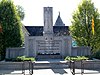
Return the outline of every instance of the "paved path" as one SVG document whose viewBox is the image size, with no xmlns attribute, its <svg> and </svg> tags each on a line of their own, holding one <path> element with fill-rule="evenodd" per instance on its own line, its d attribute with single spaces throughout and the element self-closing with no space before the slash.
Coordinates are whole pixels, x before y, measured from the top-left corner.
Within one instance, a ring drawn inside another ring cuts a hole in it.
<svg viewBox="0 0 100 75">
<path fill-rule="evenodd" d="M 70 69 L 37 69 L 33 70 L 34 74 L 32 75 L 72 75 L 70 71 Z M 16 71 L 10 70 L 0 70 L 0 75 L 23 75 L 21 73 L 23 72 L 20 70 L 14 70 Z M 100 75 L 100 70 L 85 70 L 84 72 L 86 73 L 82 75 Z M 76 69 L 76 74 L 74 75 L 81 75 L 80 72 L 82 71 L 80 69 Z M 28 75 L 29 73 L 29 71 L 27 70 L 25 70 L 25 73 Z"/>
</svg>

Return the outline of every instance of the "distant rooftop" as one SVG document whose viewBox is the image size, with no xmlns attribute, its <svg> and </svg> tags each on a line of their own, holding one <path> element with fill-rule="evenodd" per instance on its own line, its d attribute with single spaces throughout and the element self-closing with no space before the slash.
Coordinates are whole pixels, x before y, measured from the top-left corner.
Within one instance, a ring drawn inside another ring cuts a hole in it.
<svg viewBox="0 0 100 75">
<path fill-rule="evenodd" d="M 43 26 L 25 26 L 25 28 L 26 28 L 30 35 L 31 36 L 43 36 Z M 67 26 L 53 26 L 54 37 L 55 36 L 64 36 L 69 35 L 69 27 Z"/>
<path fill-rule="evenodd" d="M 54 26 L 65 26 L 65 25 L 62 20 L 60 16 L 60 11 L 59 14 Z"/>
</svg>

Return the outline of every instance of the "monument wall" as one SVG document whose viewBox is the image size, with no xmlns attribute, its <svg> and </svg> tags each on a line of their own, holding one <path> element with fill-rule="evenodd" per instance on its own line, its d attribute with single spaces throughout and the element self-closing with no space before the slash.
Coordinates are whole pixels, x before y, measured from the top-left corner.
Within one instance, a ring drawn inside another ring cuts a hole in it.
<svg viewBox="0 0 100 75">
<path fill-rule="evenodd" d="M 62 36 L 57 37 L 53 37 L 53 39 L 48 41 L 47 39 L 46 41 L 44 36 L 36 36 L 34 37 L 29 37 L 27 40 L 28 43 L 26 45 L 27 48 L 25 48 L 26 52 L 28 52 L 28 56 L 34 56 L 35 57 L 39 54 L 58 54 L 58 53 L 62 56 L 69 56 L 71 53 L 70 54 L 71 50 L 71 44 L 72 43 L 68 42 L 72 40 L 68 38 L 71 38 L 69 36 L 63 37 L 64 36 L 60 37 Z"/>
<path fill-rule="evenodd" d="M 72 47 L 72 51 L 71 56 L 87 56 L 91 54 L 90 51 L 91 53 L 91 48 L 89 47 L 83 46 L 79 46 L 81 47 Z"/>
<path fill-rule="evenodd" d="M 6 58 L 15 58 L 19 56 L 23 56 L 24 55 L 25 47 L 21 48 L 18 47 L 14 48 L 7 48 L 6 51 Z"/>
<path fill-rule="evenodd" d="M 25 48 L 8 48 L 6 49 L 6 58 L 15 58 L 19 56 L 22 56 L 25 55 L 26 56 L 25 54 L 27 53 L 25 53 Z M 72 50 L 71 50 L 71 56 L 87 56 L 90 55 L 90 50 L 92 49 L 90 47 L 73 47 L 71 48 Z M 35 50 L 35 48 L 34 49 L 31 49 L 31 50 L 29 49 L 29 55 L 27 56 L 36 57 L 38 53 L 38 50 Z M 62 56 L 65 57 L 65 56 L 69 56 L 70 51 L 68 51 L 68 49 L 65 49 L 64 53 L 63 50 L 57 51 L 60 52 L 60 53 Z M 48 52 L 47 50 L 43 50 L 43 52 L 47 51 Z M 54 52 L 56 52 L 56 50 L 54 50 Z M 62 46 L 61 48 L 65 46 Z M 41 49 L 40 51 L 42 51 Z M 53 50 L 51 52 L 53 52 Z M 34 44 L 33 47 L 34 47 Z M 32 46 L 32 45 L 31 45 Z M 66 46 L 67 47 L 67 46 Z M 65 55 L 64 54 L 65 54 Z M 36 56 L 35 56 L 36 55 Z M 63 56 L 64 55 L 64 56 Z"/>
</svg>

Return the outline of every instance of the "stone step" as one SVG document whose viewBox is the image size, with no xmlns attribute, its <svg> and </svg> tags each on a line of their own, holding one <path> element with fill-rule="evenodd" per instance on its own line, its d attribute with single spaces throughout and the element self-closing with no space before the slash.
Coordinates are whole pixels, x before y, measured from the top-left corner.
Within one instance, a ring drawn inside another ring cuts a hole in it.
<svg viewBox="0 0 100 75">
<path fill-rule="evenodd" d="M 60 55 L 37 55 L 36 59 L 61 59 L 63 57 Z"/>
<path fill-rule="evenodd" d="M 42 61 L 44 62 L 40 61 L 42 62 L 35 62 L 34 67 L 36 69 L 55 69 L 68 68 L 69 67 L 67 63 L 68 62 L 63 61 L 59 62 L 53 61 L 55 62 Z"/>
</svg>

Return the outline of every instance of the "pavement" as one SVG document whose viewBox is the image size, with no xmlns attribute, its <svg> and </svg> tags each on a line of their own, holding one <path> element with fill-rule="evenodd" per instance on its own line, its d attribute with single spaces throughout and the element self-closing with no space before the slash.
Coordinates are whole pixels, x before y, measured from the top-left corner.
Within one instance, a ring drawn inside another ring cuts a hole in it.
<svg viewBox="0 0 100 75">
<path fill-rule="evenodd" d="M 34 69 L 33 71 L 33 75 L 72 75 L 69 68 L 67 69 Z M 21 70 L 0 70 L 0 75 L 23 75 Z M 100 70 L 84 70 L 84 74 L 83 75 L 95 75 L 100 75 Z M 76 74 L 74 75 L 81 75 L 83 74 L 81 74 L 81 70 L 79 69 L 75 69 Z M 29 75 L 29 70 L 25 70 L 25 75 Z"/>
</svg>

